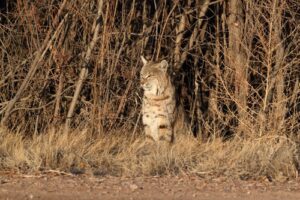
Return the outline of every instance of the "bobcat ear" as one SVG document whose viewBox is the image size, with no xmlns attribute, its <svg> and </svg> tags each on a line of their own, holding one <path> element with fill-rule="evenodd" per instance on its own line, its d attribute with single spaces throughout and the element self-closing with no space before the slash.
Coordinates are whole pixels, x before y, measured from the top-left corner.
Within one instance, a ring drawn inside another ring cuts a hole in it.
<svg viewBox="0 0 300 200">
<path fill-rule="evenodd" d="M 161 70 L 162 68 L 164 71 L 168 71 L 167 70 L 169 66 L 168 62 L 166 60 L 162 60 L 160 63 Z"/>
<path fill-rule="evenodd" d="M 141 59 L 144 65 L 146 65 L 148 62 L 142 55 L 141 58 Z"/>
</svg>

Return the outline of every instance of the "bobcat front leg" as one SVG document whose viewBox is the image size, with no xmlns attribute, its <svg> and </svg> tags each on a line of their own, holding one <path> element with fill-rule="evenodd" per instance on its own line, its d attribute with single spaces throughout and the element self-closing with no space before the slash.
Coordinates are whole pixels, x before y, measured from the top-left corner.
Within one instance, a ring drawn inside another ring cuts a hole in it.
<svg viewBox="0 0 300 200">
<path fill-rule="evenodd" d="M 152 132 L 149 126 L 147 124 L 144 128 L 145 132 L 145 139 L 146 143 L 152 143 L 156 140 L 155 139 L 152 134 Z"/>
<path fill-rule="evenodd" d="M 159 142 L 168 143 L 170 144 L 173 143 L 174 137 L 173 131 L 171 127 L 169 126 L 161 125 L 158 130 L 159 134 Z"/>
</svg>

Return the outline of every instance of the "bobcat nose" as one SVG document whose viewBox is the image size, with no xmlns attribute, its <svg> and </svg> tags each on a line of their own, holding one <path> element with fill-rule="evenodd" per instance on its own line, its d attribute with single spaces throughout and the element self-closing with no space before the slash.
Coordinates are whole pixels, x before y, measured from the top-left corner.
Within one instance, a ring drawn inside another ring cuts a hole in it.
<svg viewBox="0 0 300 200">
<path fill-rule="evenodd" d="M 142 86 L 143 85 L 146 83 L 145 79 L 142 78 L 140 82 Z"/>
</svg>

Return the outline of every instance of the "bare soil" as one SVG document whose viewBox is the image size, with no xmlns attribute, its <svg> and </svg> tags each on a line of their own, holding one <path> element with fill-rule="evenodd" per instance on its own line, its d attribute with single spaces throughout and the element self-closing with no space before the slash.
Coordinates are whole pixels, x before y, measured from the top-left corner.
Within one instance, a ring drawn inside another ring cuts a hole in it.
<svg viewBox="0 0 300 200">
<path fill-rule="evenodd" d="M 22 199 L 43 199 L 47 200 L 54 199 L 63 199 L 67 200 L 84 199 L 178 199 L 208 199 L 206 200 L 229 199 L 245 200 L 250 199 L 279 200 L 283 199 L 296 200 L 300 200 L 300 180 L 285 181 L 280 183 L 271 182 L 266 179 L 251 181 L 245 181 L 225 178 L 203 179 L 197 176 L 189 176 L 139 177 L 134 178 L 122 177 L 97 177 L 90 175 L 79 175 L 63 174 L 53 171 L 47 174 L 31 175 L 18 175 L 8 172 L 4 172 L 0 173 L 0 199 L 13 199 L 17 200 Z"/>
</svg>

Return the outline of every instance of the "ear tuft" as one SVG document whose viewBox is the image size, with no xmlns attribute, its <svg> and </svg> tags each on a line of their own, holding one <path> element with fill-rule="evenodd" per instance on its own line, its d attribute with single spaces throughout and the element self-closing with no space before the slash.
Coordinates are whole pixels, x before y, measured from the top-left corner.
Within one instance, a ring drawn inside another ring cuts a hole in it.
<svg viewBox="0 0 300 200">
<path fill-rule="evenodd" d="M 144 65 L 145 65 L 149 62 L 143 57 L 145 56 L 141 56 L 141 59 Z"/>
<path fill-rule="evenodd" d="M 162 70 L 167 71 L 169 65 L 167 61 L 166 60 L 162 60 L 160 64 L 161 69 L 164 69 Z"/>
</svg>

